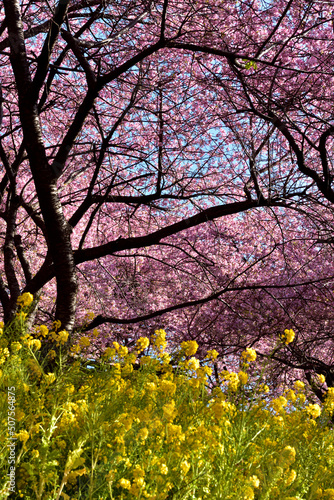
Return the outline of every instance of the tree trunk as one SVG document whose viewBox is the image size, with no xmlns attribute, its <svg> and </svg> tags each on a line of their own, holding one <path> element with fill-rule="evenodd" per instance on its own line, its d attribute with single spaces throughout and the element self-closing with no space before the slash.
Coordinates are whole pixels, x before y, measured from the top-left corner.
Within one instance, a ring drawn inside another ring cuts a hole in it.
<svg viewBox="0 0 334 500">
<path fill-rule="evenodd" d="M 24 138 L 24 143 L 27 153 L 40 207 L 45 224 L 47 237 L 47 244 L 54 263 L 57 286 L 56 319 L 61 322 L 61 328 L 71 332 L 74 325 L 76 306 L 77 283 L 73 253 L 70 237 L 71 232 L 70 227 L 64 215 L 57 191 L 57 178 L 50 167 L 43 142 L 37 104 L 39 91 L 43 84 L 49 62 L 50 55 L 57 33 L 53 34 L 49 45 L 45 45 L 46 49 L 43 53 L 43 57 L 38 61 L 37 80 L 32 81 L 27 60 L 20 9 L 20 2 L 16 0 L 4 0 L 4 2 L 11 53 L 10 57 L 19 97 L 19 109 Z M 68 1 L 64 1 L 58 14 L 64 17 Z M 59 26 L 55 22 L 52 31 L 59 30 Z"/>
</svg>

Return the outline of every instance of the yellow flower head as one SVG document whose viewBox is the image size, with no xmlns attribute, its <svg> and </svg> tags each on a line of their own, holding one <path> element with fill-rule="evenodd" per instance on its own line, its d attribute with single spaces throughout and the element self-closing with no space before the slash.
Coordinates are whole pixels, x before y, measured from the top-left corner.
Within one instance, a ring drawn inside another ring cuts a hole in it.
<svg viewBox="0 0 334 500">
<path fill-rule="evenodd" d="M 224 380 L 228 382 L 228 386 L 231 391 L 236 392 L 238 389 L 240 381 L 239 380 L 238 374 L 234 372 L 233 372 L 224 371 L 220 374 L 223 379 Z"/>
<path fill-rule="evenodd" d="M 177 411 L 175 407 L 175 401 L 173 400 L 171 400 L 171 402 L 164 405 L 163 408 L 163 415 L 165 419 L 169 422 L 170 422 L 176 417 L 177 413 Z"/>
<path fill-rule="evenodd" d="M 297 475 L 296 471 L 293 469 L 291 469 L 288 473 L 285 480 L 285 485 L 288 486 L 296 479 Z"/>
<path fill-rule="evenodd" d="M 56 330 L 58 330 L 61 326 L 61 322 L 60 320 L 56 320 L 51 324 L 53 324 L 53 328 Z"/>
<path fill-rule="evenodd" d="M 242 352 L 241 357 L 244 362 L 252 362 L 256 360 L 257 355 L 255 350 L 251 348 L 246 348 L 245 351 Z"/>
<path fill-rule="evenodd" d="M 197 358 L 193 357 L 191 357 L 187 363 L 188 368 L 191 370 L 197 370 L 200 366 L 199 360 Z"/>
<path fill-rule="evenodd" d="M 38 339 L 32 339 L 30 343 L 30 347 L 33 349 L 38 350 L 41 348 L 41 341 Z"/>
<path fill-rule="evenodd" d="M 294 386 L 295 390 L 299 390 L 300 391 L 304 389 L 305 388 L 305 384 L 302 381 L 298 380 L 296 382 L 295 380 Z"/>
<path fill-rule="evenodd" d="M 198 348 L 198 343 L 195 341 L 191 340 L 189 341 L 185 341 L 181 343 L 181 347 L 187 356 L 192 356 L 197 352 Z"/>
<path fill-rule="evenodd" d="M 49 331 L 47 326 L 43 325 L 42 325 L 35 327 L 35 331 L 38 335 L 43 337 L 44 338 L 48 335 Z"/>
<path fill-rule="evenodd" d="M 154 336 L 153 335 L 154 345 L 158 350 L 163 351 L 167 346 L 167 342 L 165 338 L 166 337 L 166 333 L 164 330 L 160 329 L 158 330 L 156 330 Z"/>
<path fill-rule="evenodd" d="M 20 311 L 16 313 L 16 317 L 21 321 L 23 322 L 23 320 L 24 322 L 27 316 L 27 313 L 26 313 L 21 310 L 22 311 Z"/>
<path fill-rule="evenodd" d="M 334 489 L 330 488 L 331 489 L 325 489 L 323 492 L 323 496 L 322 494 L 321 499 L 328 500 L 334 500 Z"/>
<path fill-rule="evenodd" d="M 49 373 L 45 375 L 44 379 L 47 384 L 48 385 L 52 384 L 56 379 L 56 375 L 53 373 Z"/>
<path fill-rule="evenodd" d="M 147 428 L 145 427 L 144 427 L 140 429 L 137 435 L 138 439 L 145 441 L 147 439 L 149 432 Z"/>
<path fill-rule="evenodd" d="M 67 331 L 63 330 L 58 333 L 58 342 L 59 342 L 63 344 L 67 342 L 69 335 L 69 333 Z"/>
<path fill-rule="evenodd" d="M 212 350 L 207 351 L 206 358 L 213 361 L 216 360 L 219 355 L 219 353 L 214 349 Z"/>
<path fill-rule="evenodd" d="M 145 477 L 145 472 L 139 464 L 138 464 L 134 467 L 133 474 L 134 478 L 137 479 Z"/>
<path fill-rule="evenodd" d="M 30 293 L 26 293 L 28 292 L 24 293 L 20 296 L 18 297 L 17 302 L 17 303 L 23 307 L 29 307 L 33 301 L 33 295 Z"/>
<path fill-rule="evenodd" d="M 295 460 L 296 456 L 296 452 L 295 448 L 290 446 L 286 446 L 283 450 L 280 455 L 280 461 L 284 466 L 288 466 L 292 464 Z"/>
<path fill-rule="evenodd" d="M 140 337 L 136 342 L 136 347 L 137 351 L 141 352 L 142 351 L 148 347 L 150 343 L 149 339 L 146 337 Z"/>
<path fill-rule="evenodd" d="M 321 414 L 321 409 L 319 405 L 317 404 L 309 404 L 305 409 L 305 410 L 312 418 L 316 418 L 320 416 Z"/>
<path fill-rule="evenodd" d="M 287 404 L 288 403 L 287 399 L 283 396 L 279 396 L 278 398 L 272 400 L 271 405 L 273 409 L 277 412 L 279 412 L 283 411 L 283 409 Z"/>
<path fill-rule="evenodd" d="M 22 344 L 16 341 L 15 341 L 11 343 L 11 348 L 14 353 L 18 352 L 22 347 Z"/>
<path fill-rule="evenodd" d="M 326 379 L 324 375 L 322 374 L 317 374 L 318 378 L 320 384 L 324 384 L 326 381 Z"/>
<path fill-rule="evenodd" d="M 48 353 L 48 357 L 52 359 L 54 359 L 56 356 L 56 351 L 54 350 L 50 350 Z"/>
<path fill-rule="evenodd" d="M 241 370 L 238 374 L 239 382 L 240 380 L 241 385 L 245 385 L 247 383 L 248 379 L 248 374 L 242 371 Z"/>
<path fill-rule="evenodd" d="M 285 329 L 283 334 L 280 337 L 281 339 L 286 345 L 292 342 L 294 342 L 293 341 L 295 337 L 295 332 L 291 329 Z"/>
<path fill-rule="evenodd" d="M 166 475 L 167 475 L 168 471 L 168 468 L 166 464 L 165 463 L 161 463 L 160 465 L 159 463 L 159 470 L 161 474 Z"/>
<path fill-rule="evenodd" d="M 25 430 L 20 430 L 17 434 L 16 432 L 16 437 L 21 441 L 25 443 L 29 438 L 30 437 L 29 433 Z"/>
<path fill-rule="evenodd" d="M 189 462 L 187 460 L 183 460 L 180 465 L 181 470 L 183 475 L 186 475 L 188 472 L 191 466 Z"/>
<path fill-rule="evenodd" d="M 235 406 L 232 404 L 228 402 L 223 401 L 213 400 L 211 406 L 210 405 L 211 410 L 216 418 L 219 419 L 223 417 L 228 416 L 235 411 Z"/>
<path fill-rule="evenodd" d="M 246 486 L 243 493 L 243 500 L 253 500 L 254 498 L 254 492 L 252 488 L 250 486 Z"/>
<path fill-rule="evenodd" d="M 254 475 L 250 477 L 248 481 L 249 481 L 249 482 L 253 488 L 259 488 L 260 482 L 259 478 L 255 475 Z"/>
<path fill-rule="evenodd" d="M 330 413 L 334 412 L 334 387 L 330 387 L 327 392 L 325 398 L 325 402 L 324 400 L 325 407 Z"/>
<path fill-rule="evenodd" d="M 182 432 L 182 427 L 179 425 L 175 425 L 171 423 L 168 423 L 166 427 L 167 429 L 167 444 L 171 442 L 177 441 L 179 442 L 184 440 L 185 438 L 184 434 Z"/>
<path fill-rule="evenodd" d="M 128 480 L 124 478 L 121 478 L 119 481 L 119 486 L 120 486 L 125 489 L 130 490 L 131 486 L 131 482 Z"/>
<path fill-rule="evenodd" d="M 176 385 L 174 382 L 167 380 L 161 380 L 160 384 L 159 385 L 159 390 L 164 393 L 164 394 L 169 396 L 173 396 L 176 390 Z"/>
<path fill-rule="evenodd" d="M 125 346 L 120 346 L 119 350 L 118 351 L 119 356 L 123 356 L 123 357 L 127 355 L 128 353 L 128 348 Z"/>
</svg>

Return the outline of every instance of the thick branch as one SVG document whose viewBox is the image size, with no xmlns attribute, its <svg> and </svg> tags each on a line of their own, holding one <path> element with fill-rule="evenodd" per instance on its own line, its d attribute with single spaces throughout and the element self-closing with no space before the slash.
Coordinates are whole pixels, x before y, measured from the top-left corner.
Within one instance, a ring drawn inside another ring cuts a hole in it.
<svg viewBox="0 0 334 500">
<path fill-rule="evenodd" d="M 179 232 L 217 218 L 246 211 L 252 208 L 263 206 L 267 206 L 266 200 L 248 200 L 209 208 L 193 216 L 168 226 L 153 233 L 143 236 L 116 240 L 100 246 L 75 251 L 74 255 L 76 264 L 84 262 L 125 250 L 156 245 L 164 238 L 171 236 Z M 277 202 L 272 202 L 271 205 L 280 206 L 284 206 L 284 204 Z"/>
</svg>

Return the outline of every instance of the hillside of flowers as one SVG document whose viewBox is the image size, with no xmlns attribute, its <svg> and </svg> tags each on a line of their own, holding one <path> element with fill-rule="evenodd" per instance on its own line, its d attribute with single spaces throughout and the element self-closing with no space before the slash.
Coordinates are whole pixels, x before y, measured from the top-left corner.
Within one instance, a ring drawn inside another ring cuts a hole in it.
<svg viewBox="0 0 334 500">
<path fill-rule="evenodd" d="M 132 351 L 116 342 L 108 348 L 93 369 L 84 362 L 88 341 L 71 347 L 71 356 L 64 358 L 68 336 L 56 322 L 51 330 L 45 325 L 36 326 L 30 331 L 26 330 L 24 318 L 29 299 L 27 295 L 20 297 L 20 310 L 11 325 L 1 325 L 0 430 L 1 441 L 0 466 L 1 473 L 0 498 L 17 498 L 45 500 L 103 499 L 231 499 L 329 500 L 334 498 L 334 434 L 331 417 L 334 411 L 334 389 L 329 387 L 324 406 L 308 401 L 303 383 L 299 381 L 275 398 L 265 381 L 265 367 L 257 381 L 251 383 L 247 372 L 256 359 L 256 351 L 248 347 L 241 355 L 239 372 L 223 370 L 219 375 L 220 384 L 213 386 L 208 383 L 218 353 L 214 350 L 208 351 L 204 359 L 196 358 L 197 341 L 182 342 L 177 350 L 170 354 L 165 330 L 156 330 L 151 339 L 144 336 L 138 339 Z M 10 490 L 10 470 L 15 470 L 15 495 Z M 293 330 L 286 330 L 282 337 L 286 343 L 293 339 Z M 50 358 L 55 368 L 53 372 L 47 372 Z M 58 350 L 51 349 L 44 355 L 50 344 Z"/>
</svg>

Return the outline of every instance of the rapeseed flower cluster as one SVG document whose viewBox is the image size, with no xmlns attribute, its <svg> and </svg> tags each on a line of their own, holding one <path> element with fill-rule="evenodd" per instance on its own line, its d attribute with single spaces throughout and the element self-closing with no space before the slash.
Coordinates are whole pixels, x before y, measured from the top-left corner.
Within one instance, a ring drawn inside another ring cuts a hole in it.
<svg viewBox="0 0 334 500">
<path fill-rule="evenodd" d="M 283 334 L 281 335 L 281 339 L 286 345 L 292 343 L 295 337 L 295 332 L 291 329 L 285 329 Z"/>
<path fill-rule="evenodd" d="M 17 451 L 19 457 L 17 471 L 17 489 L 23 491 L 27 500 L 35 499 L 37 490 L 42 498 L 109 498 L 161 500 L 211 499 L 306 498 L 315 492 L 319 499 L 330 498 L 334 475 L 333 469 L 334 459 L 333 432 L 325 423 L 324 417 L 334 408 L 334 391 L 328 390 L 324 413 L 319 404 L 306 403 L 305 389 L 300 381 L 282 395 L 274 397 L 262 379 L 256 387 L 252 386 L 249 364 L 256 362 L 256 351 L 248 348 L 241 354 L 240 372 L 222 371 L 215 387 L 211 385 L 212 368 L 208 365 L 219 357 L 217 351 L 211 350 L 201 359 L 196 357 L 198 346 L 194 340 L 182 343 L 176 356 L 169 354 L 165 331 L 159 329 L 151 338 L 143 337 L 137 340 L 132 351 L 116 342 L 106 349 L 98 367 L 91 371 L 83 369 L 79 355 L 88 345 L 87 339 L 82 341 L 71 363 L 51 372 L 44 370 L 41 349 L 32 349 L 31 341 L 47 342 L 51 336 L 61 342 L 65 337 L 57 324 L 50 331 L 42 324 L 17 345 L 12 343 L 2 366 L 3 375 L 0 379 L 0 435 L 3 443 L 7 433 L 6 420 L 7 404 L 5 383 L 16 387 Z M 6 493 L 7 450 L 0 464 L 0 497 Z M 251 403 L 247 394 L 251 387 L 254 395 Z M 179 360 L 174 368 L 170 364 L 171 358 Z"/>
</svg>

